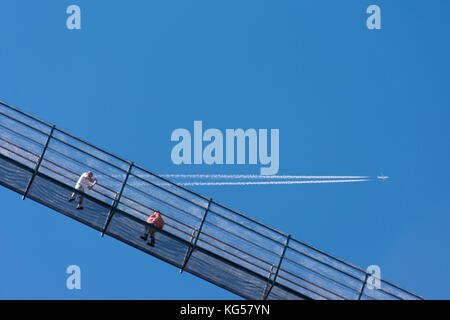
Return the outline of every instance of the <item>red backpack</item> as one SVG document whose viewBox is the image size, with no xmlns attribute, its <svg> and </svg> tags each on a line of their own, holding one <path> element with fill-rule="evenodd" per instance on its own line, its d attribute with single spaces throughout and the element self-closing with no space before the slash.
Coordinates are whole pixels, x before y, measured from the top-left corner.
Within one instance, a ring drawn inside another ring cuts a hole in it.
<svg viewBox="0 0 450 320">
<path fill-rule="evenodd" d="M 149 216 L 149 217 L 147 220 L 148 223 L 152 223 L 156 228 L 161 229 L 164 227 L 164 221 L 161 215 L 158 211 L 155 211 L 153 215 Z"/>
</svg>

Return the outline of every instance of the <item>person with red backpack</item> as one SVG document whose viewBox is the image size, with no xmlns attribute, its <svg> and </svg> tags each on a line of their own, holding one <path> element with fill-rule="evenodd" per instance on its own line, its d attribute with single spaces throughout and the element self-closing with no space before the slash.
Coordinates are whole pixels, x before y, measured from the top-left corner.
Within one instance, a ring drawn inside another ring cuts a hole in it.
<svg viewBox="0 0 450 320">
<path fill-rule="evenodd" d="M 158 229 L 163 229 L 164 225 L 165 224 L 160 212 L 156 211 L 147 219 L 147 223 L 152 225 Z M 146 230 L 145 234 L 140 237 L 145 241 L 147 241 L 148 237 L 149 233 L 151 237 L 151 241 L 147 243 L 148 245 L 153 247 L 155 244 L 155 231 L 150 226 L 146 226 Z"/>
</svg>

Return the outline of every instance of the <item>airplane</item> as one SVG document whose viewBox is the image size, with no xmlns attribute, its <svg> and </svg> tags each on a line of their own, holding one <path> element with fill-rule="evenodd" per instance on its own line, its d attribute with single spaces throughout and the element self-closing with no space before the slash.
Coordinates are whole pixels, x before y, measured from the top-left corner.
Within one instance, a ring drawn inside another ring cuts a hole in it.
<svg viewBox="0 0 450 320">
<path fill-rule="evenodd" d="M 384 182 L 387 178 L 388 180 L 389 176 L 385 176 L 382 172 L 381 175 L 377 176 L 377 179 L 379 179 L 383 181 Z"/>
</svg>

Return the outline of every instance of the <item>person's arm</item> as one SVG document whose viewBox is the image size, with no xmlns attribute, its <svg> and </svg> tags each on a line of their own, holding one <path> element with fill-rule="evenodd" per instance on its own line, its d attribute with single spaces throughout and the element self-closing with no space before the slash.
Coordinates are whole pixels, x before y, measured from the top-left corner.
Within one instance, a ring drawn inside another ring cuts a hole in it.
<svg viewBox="0 0 450 320">
<path fill-rule="evenodd" d="M 98 180 L 95 178 L 91 180 L 92 182 L 92 183 L 88 188 L 90 189 L 88 190 L 92 190 L 95 185 L 97 184 Z"/>
</svg>

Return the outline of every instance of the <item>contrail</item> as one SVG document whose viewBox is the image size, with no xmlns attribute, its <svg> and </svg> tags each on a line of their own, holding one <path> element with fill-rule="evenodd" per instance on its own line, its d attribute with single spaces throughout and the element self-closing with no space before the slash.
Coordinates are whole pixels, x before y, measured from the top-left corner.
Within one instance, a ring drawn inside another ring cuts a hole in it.
<svg viewBox="0 0 450 320">
<path fill-rule="evenodd" d="M 369 176 L 310 176 L 288 175 L 236 175 L 214 174 L 163 174 L 159 176 L 167 178 L 185 178 L 208 179 L 369 179 Z"/>
<path fill-rule="evenodd" d="M 372 179 L 341 179 L 339 180 L 303 180 L 297 181 L 299 180 L 289 181 L 246 181 L 224 182 L 189 182 L 177 183 L 178 185 L 185 186 L 214 186 L 237 185 L 278 185 L 301 184 L 308 184 L 331 183 L 342 183 L 359 182 L 372 181 Z"/>
</svg>

